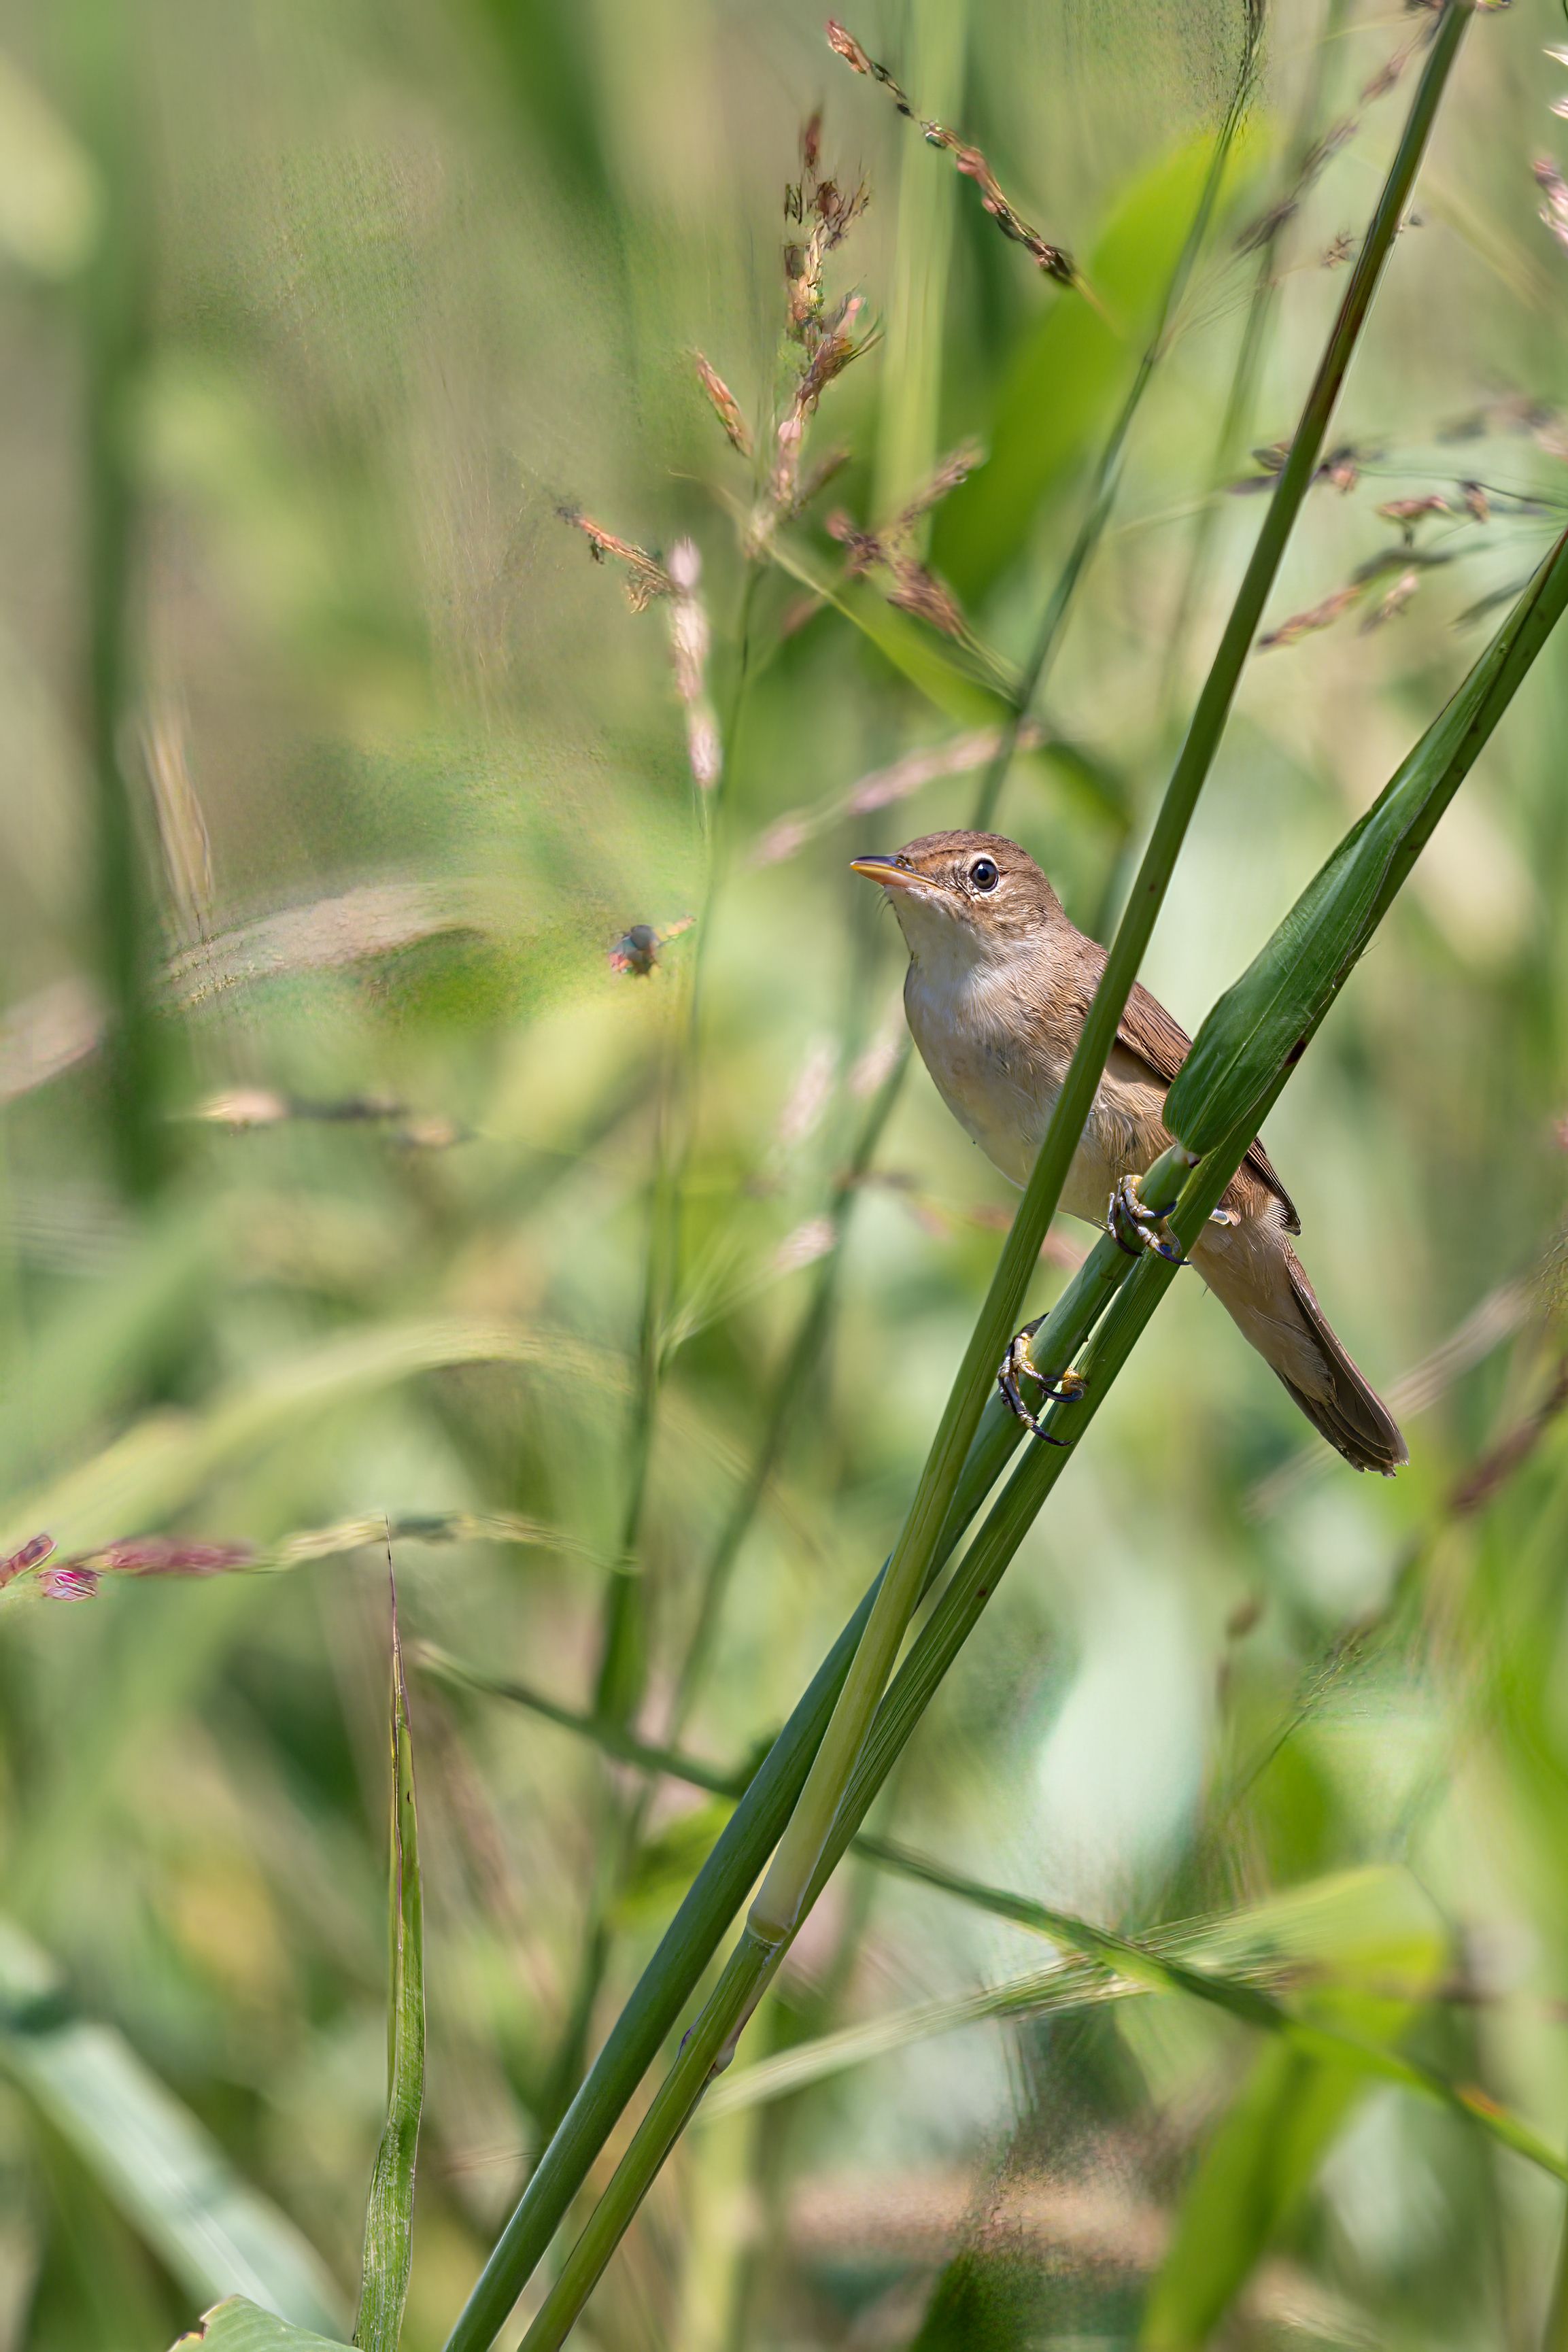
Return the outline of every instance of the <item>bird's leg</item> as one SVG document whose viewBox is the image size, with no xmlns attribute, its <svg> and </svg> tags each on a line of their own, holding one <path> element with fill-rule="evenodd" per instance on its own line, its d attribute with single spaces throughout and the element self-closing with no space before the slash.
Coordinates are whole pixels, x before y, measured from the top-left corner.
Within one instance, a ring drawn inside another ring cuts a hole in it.
<svg viewBox="0 0 1568 2352">
<path fill-rule="evenodd" d="M 1181 1266 L 1188 1262 L 1165 1216 L 1151 1211 L 1142 1200 L 1136 1176 L 1130 1172 L 1122 1176 L 1110 1197 L 1105 1229 L 1121 1248 L 1136 1259 L 1148 1248 L 1170 1264 Z"/>
<path fill-rule="evenodd" d="M 1021 1391 L 1020 1380 L 1026 1379 L 1042 1389 L 1045 1401 L 1064 1403 L 1075 1401 L 1083 1394 L 1086 1383 L 1081 1376 L 1070 1370 L 1064 1371 L 1055 1382 L 1045 1380 L 1037 1370 L 1028 1353 L 1028 1343 L 1047 1318 L 1043 1317 L 1025 1326 L 1012 1339 L 998 1373 L 998 1388 L 1009 1408 L 1038 1441 L 1065 1448 L 1071 1441 L 1057 1437 L 1046 1429 L 1037 1414 L 1029 1408 Z"/>
</svg>

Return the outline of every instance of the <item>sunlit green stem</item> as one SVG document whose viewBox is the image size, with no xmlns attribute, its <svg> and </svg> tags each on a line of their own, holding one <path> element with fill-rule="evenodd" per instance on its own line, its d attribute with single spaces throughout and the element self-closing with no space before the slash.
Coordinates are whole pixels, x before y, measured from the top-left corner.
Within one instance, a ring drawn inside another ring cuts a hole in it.
<svg viewBox="0 0 1568 2352">
<path fill-rule="evenodd" d="M 833 1187 L 827 1212 L 833 1233 L 832 1245 L 814 1269 L 811 1298 L 774 1385 L 763 1433 L 742 1486 L 722 1528 L 704 1574 L 694 1623 L 680 1674 L 671 1720 L 675 1729 L 685 1722 L 710 1659 L 724 1596 L 742 1549 L 779 1460 L 797 1411 L 820 1360 L 833 1307 L 840 1252 L 852 1207 L 900 1090 L 907 1062 L 907 1050 L 889 1071 L 865 1117 L 848 1165 Z"/>
<path fill-rule="evenodd" d="M 479 2352 L 489 2346 L 553 2235 L 591 2167 L 742 1904 L 795 1801 L 869 1614 L 876 1590 L 874 1584 L 836 1643 L 755 1775 L 686 1896 L 543 2154 L 448 2339 L 448 2352 Z M 1044 1374 L 1066 1368 L 1109 1297 L 1131 1267 L 1126 1255 L 1108 1242 L 1074 1276 L 1034 1342 L 1035 1360 Z M 998 1398 L 994 1398 L 984 1415 L 933 1561 L 932 1574 L 939 1572 L 1023 1438 L 1022 1426 Z"/>
<path fill-rule="evenodd" d="M 416 2159 L 424 2092 L 426 2041 L 423 1905 L 412 1744 L 395 1593 L 392 1622 L 388 2011 L 386 2114 L 367 2200 L 360 2299 L 353 2340 L 361 2352 L 398 2352 L 411 2272 Z"/>
<path fill-rule="evenodd" d="M 166 1145 L 159 1105 L 161 1052 L 151 989 L 154 947 L 153 910 L 126 766 L 128 726 L 134 713 L 138 652 L 132 619 L 139 530 L 134 460 L 134 414 L 146 337 L 145 171 L 137 151 L 137 79 L 132 69 L 132 14 L 128 5 L 90 5 L 77 0 L 64 25 L 76 51 L 82 118 L 104 187 L 102 219 L 82 285 L 84 350 L 81 410 L 85 440 L 85 543 L 80 553 L 88 612 L 82 686 L 92 789 L 91 932 L 108 1008 L 105 1056 L 113 1154 L 125 1190 L 142 1196 L 153 1189 L 166 1160 Z"/>
<path fill-rule="evenodd" d="M 755 562 L 747 562 L 739 601 L 733 684 L 724 727 L 720 776 L 711 791 L 692 779 L 704 854 L 704 881 L 699 917 L 685 976 L 685 1007 L 679 1039 L 667 1035 L 658 1091 L 637 1371 L 628 1447 L 630 1461 L 617 1559 L 605 1597 L 595 1697 L 596 1712 L 626 1724 L 637 1714 L 646 1690 L 648 1601 L 646 1579 L 637 1573 L 648 1481 L 679 1277 L 683 1206 L 697 1126 L 704 973 L 722 877 L 724 799 L 735 761 L 751 669 L 751 630 L 759 571 Z M 610 1913 L 641 1836 L 644 1798 L 627 1809 L 612 1797 L 596 1843 L 596 1874 L 575 1985 L 564 2029 L 539 2105 L 547 2127 L 552 2130 L 582 2074 L 591 2021 L 610 1950 Z"/>
<path fill-rule="evenodd" d="M 660 2087 L 623 2161 L 523 2339 L 519 2352 L 555 2352 L 576 2321 L 613 2252 L 632 2221 L 666 2155 L 690 2119 L 724 2043 L 739 2021 L 768 1954 L 749 1928 L 742 1934 L 699 2020 L 683 2041 L 677 2061 Z"/>
</svg>

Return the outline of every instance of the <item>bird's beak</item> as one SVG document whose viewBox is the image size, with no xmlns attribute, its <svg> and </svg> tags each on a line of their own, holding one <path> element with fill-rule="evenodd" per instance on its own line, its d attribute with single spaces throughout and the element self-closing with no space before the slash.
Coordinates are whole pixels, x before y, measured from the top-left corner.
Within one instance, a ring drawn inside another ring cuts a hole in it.
<svg viewBox="0 0 1568 2352">
<path fill-rule="evenodd" d="M 883 855 L 859 857 L 850 861 L 851 870 L 886 887 L 907 888 L 916 886 L 922 878 L 910 868 L 900 864 L 895 857 Z"/>
</svg>

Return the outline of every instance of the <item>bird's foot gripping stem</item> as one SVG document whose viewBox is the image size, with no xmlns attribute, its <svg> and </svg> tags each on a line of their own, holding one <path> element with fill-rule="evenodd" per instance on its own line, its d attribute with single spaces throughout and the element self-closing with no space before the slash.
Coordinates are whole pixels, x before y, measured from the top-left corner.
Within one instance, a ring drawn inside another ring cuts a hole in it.
<svg viewBox="0 0 1568 2352">
<path fill-rule="evenodd" d="M 1042 1389 L 1045 1402 L 1063 1403 L 1074 1402 L 1084 1394 L 1086 1383 L 1081 1376 L 1068 1370 L 1054 1381 L 1044 1380 L 1035 1368 L 1028 1352 L 1028 1343 L 1046 1318 L 1041 1318 L 1023 1328 L 1012 1339 L 998 1373 L 998 1387 L 1011 1412 L 1038 1441 L 1066 1449 L 1072 1441 L 1056 1436 L 1045 1427 L 1038 1414 L 1028 1406 L 1019 1383 L 1026 1379 Z"/>
<path fill-rule="evenodd" d="M 1142 1199 L 1136 1177 L 1130 1173 L 1121 1178 L 1110 1198 L 1106 1224 L 1107 1234 L 1129 1255 L 1137 1258 L 1148 1248 L 1168 1263 L 1178 1266 L 1189 1263 L 1165 1215 L 1152 1213 Z"/>
</svg>

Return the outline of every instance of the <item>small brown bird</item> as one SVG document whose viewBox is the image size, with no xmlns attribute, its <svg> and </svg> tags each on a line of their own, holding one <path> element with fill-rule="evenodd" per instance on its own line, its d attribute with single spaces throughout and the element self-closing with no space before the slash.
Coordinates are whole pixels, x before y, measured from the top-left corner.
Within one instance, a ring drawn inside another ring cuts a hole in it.
<svg viewBox="0 0 1568 2352">
<path fill-rule="evenodd" d="M 943 1100 L 998 1169 L 1018 1186 L 1027 1181 L 1105 963 L 1105 950 L 1076 929 L 1043 872 L 1016 843 L 993 834 L 962 831 L 928 835 L 892 855 L 856 858 L 853 869 L 883 886 L 902 929 L 910 957 L 904 994 L 910 1030 Z M 1409 1457 L 1394 1418 L 1332 1333 L 1290 1243 L 1300 1219 L 1260 1143 L 1257 1141 L 1191 1255 L 1205 1281 L 1316 1428 L 1353 1466 L 1390 1474 Z M 1060 1200 L 1068 1213 L 1101 1224 L 1124 1179 L 1145 1171 L 1172 1140 L 1162 1121 L 1165 1092 L 1191 1049 L 1185 1032 L 1148 991 L 1135 982 Z"/>
</svg>

